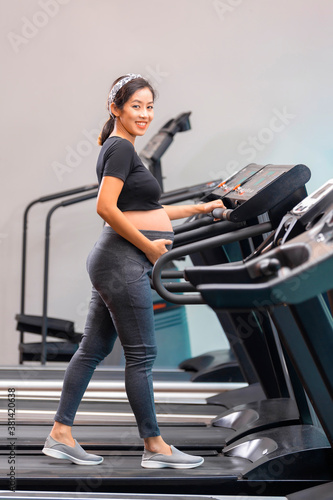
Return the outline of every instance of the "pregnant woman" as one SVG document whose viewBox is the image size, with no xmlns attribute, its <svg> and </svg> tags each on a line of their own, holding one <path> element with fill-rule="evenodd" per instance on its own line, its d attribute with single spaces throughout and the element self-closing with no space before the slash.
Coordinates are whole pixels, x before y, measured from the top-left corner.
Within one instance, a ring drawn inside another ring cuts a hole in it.
<svg viewBox="0 0 333 500">
<path fill-rule="evenodd" d="M 62 393 L 53 428 L 46 440 L 43 453 L 55 458 L 66 459 L 80 465 L 94 465 L 103 462 L 103 457 L 86 453 L 72 435 L 73 422 L 81 400 L 96 367 L 111 351 L 118 334 L 125 354 L 125 383 L 127 395 L 137 423 L 140 436 L 144 441 L 144 450 L 141 466 L 147 468 L 192 468 L 201 465 L 205 461 L 202 457 L 185 454 L 165 442 L 160 434 L 155 411 L 152 376 L 152 368 L 157 352 L 154 328 L 153 306 L 149 275 L 156 260 L 171 248 L 173 240 L 171 220 L 209 212 L 223 204 L 220 200 L 200 205 L 162 206 L 159 201 L 161 194 L 160 186 L 151 173 L 144 167 L 134 147 L 136 137 L 144 135 L 153 119 L 155 93 L 149 82 L 140 75 L 128 74 L 117 79 L 113 84 L 109 93 L 107 105 L 110 117 L 104 126 L 99 138 L 101 149 L 97 163 L 97 174 L 99 185 L 97 211 L 106 224 L 87 260 L 87 268 L 92 284 L 92 296 L 82 341 L 66 370 Z"/>
</svg>

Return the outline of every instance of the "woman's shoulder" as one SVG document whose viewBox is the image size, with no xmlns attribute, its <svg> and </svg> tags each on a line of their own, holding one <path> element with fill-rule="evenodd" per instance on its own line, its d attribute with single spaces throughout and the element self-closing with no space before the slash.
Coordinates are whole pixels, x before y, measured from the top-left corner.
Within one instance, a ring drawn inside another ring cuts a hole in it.
<svg viewBox="0 0 333 500">
<path fill-rule="evenodd" d="M 132 170 L 134 162 L 134 146 L 127 140 L 117 136 L 111 136 L 103 143 L 97 162 L 96 170 L 99 181 L 103 175 L 111 175 L 125 180 L 130 171 Z"/>
<path fill-rule="evenodd" d="M 134 150 L 134 147 L 132 143 L 126 139 L 123 138 L 118 136 L 109 136 L 105 141 L 102 147 L 102 150 L 104 147 L 104 152 L 107 153 L 112 153 L 116 151 L 122 152 L 120 151 L 122 151 L 128 154 L 129 153 L 133 154 Z"/>
</svg>

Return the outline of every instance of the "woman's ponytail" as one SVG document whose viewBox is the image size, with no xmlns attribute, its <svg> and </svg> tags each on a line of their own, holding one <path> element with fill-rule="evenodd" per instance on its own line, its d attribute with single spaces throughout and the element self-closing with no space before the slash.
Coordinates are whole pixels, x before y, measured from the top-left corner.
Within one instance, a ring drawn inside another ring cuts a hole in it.
<svg viewBox="0 0 333 500">
<path fill-rule="evenodd" d="M 102 130 L 101 133 L 100 133 L 97 141 L 100 146 L 102 146 L 105 141 L 110 135 L 114 128 L 114 121 L 115 123 L 114 117 L 110 115 L 109 119 L 107 121 L 104 125 Z"/>
</svg>

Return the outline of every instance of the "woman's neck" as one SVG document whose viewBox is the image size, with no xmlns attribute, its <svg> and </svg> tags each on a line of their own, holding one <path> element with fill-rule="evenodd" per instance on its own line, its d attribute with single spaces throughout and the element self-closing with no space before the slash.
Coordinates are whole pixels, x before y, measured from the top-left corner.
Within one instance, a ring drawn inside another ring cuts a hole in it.
<svg viewBox="0 0 333 500">
<path fill-rule="evenodd" d="M 110 137 L 115 136 L 123 138 L 129 141 L 130 142 L 134 145 L 135 140 L 136 136 L 133 135 L 128 132 L 121 124 L 117 124 L 117 120 L 116 120 L 114 128 L 111 134 L 110 133 Z"/>
</svg>

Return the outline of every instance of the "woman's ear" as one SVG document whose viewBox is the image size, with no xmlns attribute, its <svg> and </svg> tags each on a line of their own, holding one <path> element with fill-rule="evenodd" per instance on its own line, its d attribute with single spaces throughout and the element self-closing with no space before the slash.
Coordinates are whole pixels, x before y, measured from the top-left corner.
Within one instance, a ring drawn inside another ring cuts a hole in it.
<svg viewBox="0 0 333 500">
<path fill-rule="evenodd" d="M 114 117 L 118 117 L 119 115 L 119 111 L 117 107 L 114 102 L 112 102 L 110 107 L 111 109 L 111 111 Z"/>
</svg>

